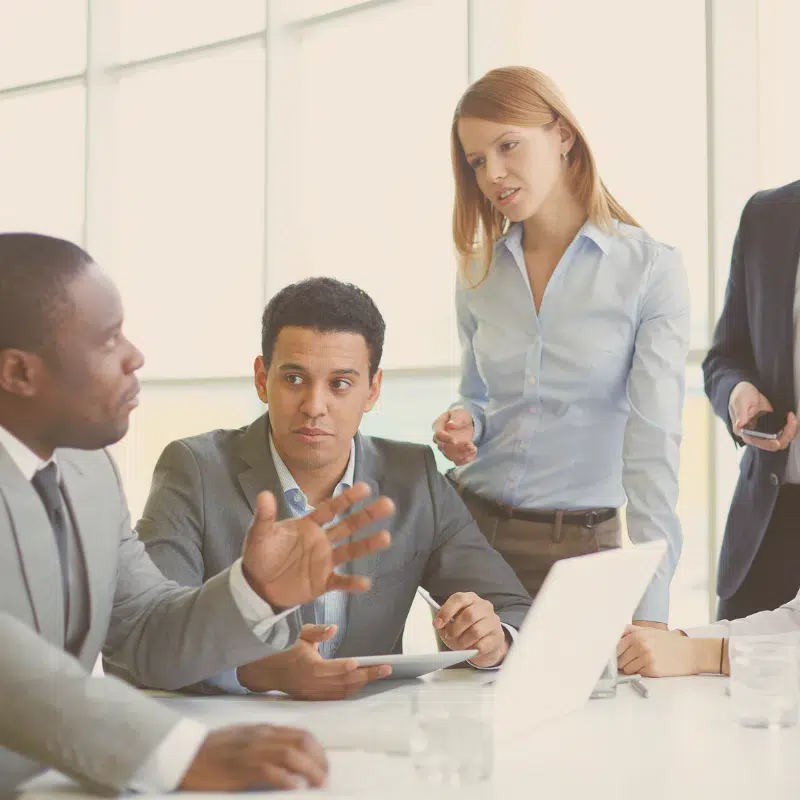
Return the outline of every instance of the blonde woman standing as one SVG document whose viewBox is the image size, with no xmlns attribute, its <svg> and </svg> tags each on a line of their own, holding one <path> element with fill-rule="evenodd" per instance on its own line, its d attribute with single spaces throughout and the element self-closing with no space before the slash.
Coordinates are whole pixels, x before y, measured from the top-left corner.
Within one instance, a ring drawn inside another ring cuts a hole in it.
<svg viewBox="0 0 800 800">
<path fill-rule="evenodd" d="M 456 108 L 452 128 L 452 155 L 455 178 L 454 239 L 462 262 L 455 302 L 463 358 L 459 401 L 434 422 L 434 442 L 457 467 L 448 474 L 491 544 L 503 554 L 534 597 L 551 565 L 560 558 L 621 546 L 620 507 L 627 501 L 627 526 L 632 542 L 666 539 L 669 552 L 635 614 L 633 620 L 662 627 L 668 620 L 669 587 L 683 541 L 676 509 L 685 363 L 689 336 L 688 284 L 679 251 L 652 239 L 604 187 L 582 128 L 549 78 L 534 69 L 511 67 L 491 71 L 467 89 Z"/>
</svg>

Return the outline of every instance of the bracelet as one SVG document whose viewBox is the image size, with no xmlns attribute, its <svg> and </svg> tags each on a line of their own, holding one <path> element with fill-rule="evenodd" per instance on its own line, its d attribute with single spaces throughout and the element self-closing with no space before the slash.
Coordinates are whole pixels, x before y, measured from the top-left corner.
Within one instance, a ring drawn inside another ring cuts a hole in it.
<svg viewBox="0 0 800 800">
<path fill-rule="evenodd" d="M 722 638 L 721 641 L 720 662 L 719 669 L 719 674 L 723 676 L 723 664 L 724 656 L 725 642 L 725 638 Z"/>
</svg>

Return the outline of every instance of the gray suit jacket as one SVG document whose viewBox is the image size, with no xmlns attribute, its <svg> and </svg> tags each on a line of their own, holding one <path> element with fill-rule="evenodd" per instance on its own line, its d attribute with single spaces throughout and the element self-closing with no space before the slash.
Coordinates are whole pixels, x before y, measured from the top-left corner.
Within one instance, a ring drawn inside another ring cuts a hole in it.
<svg viewBox="0 0 800 800">
<path fill-rule="evenodd" d="M 88 578 L 90 626 L 75 656 L 65 653 L 60 569 L 54 534 L 39 497 L 4 448 L 0 447 L 0 792 L 10 790 L 46 767 L 55 768 L 99 790 L 121 790 L 180 718 L 165 706 L 115 678 L 93 678 L 89 675 L 101 649 L 137 683 L 168 689 L 184 686 L 263 655 L 266 646 L 251 633 L 231 597 L 226 571 L 197 590 L 187 589 L 167 580 L 153 564 L 132 530 L 117 471 L 106 451 L 58 451 L 64 494 L 75 524 Z M 278 623 L 273 640 L 277 647 L 289 646 L 292 627 Z"/>
<path fill-rule="evenodd" d="M 349 597 L 346 632 L 336 654 L 340 657 L 401 652 L 404 623 L 419 584 L 441 603 L 456 591 L 472 591 L 492 602 L 502 621 L 519 629 L 531 601 L 512 569 L 488 543 L 454 489 L 437 470 L 430 447 L 356 435 L 355 479 L 370 484 L 374 497 L 380 494 L 390 497 L 396 505 L 395 517 L 372 528 L 387 527 L 393 536 L 390 548 L 353 563 L 353 571 L 373 578 L 369 592 Z M 242 550 L 243 522 L 251 518 L 258 492 L 267 488 L 277 496 L 280 517 L 289 517 L 268 445 L 268 415 L 264 415 L 247 427 L 237 430 L 218 430 L 168 444 L 156 467 L 150 494 L 137 530 L 149 553 L 164 574 L 181 584 L 198 587 L 228 567 Z"/>
</svg>

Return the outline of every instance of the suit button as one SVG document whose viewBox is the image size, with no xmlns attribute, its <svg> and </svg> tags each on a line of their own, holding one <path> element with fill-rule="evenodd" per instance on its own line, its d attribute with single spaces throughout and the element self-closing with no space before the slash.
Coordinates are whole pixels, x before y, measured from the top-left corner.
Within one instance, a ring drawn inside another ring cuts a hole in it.
<svg viewBox="0 0 800 800">
<path fill-rule="evenodd" d="M 779 480 L 778 476 L 774 473 L 770 473 L 769 477 L 770 483 L 774 486 L 778 486 L 779 484 Z"/>
</svg>

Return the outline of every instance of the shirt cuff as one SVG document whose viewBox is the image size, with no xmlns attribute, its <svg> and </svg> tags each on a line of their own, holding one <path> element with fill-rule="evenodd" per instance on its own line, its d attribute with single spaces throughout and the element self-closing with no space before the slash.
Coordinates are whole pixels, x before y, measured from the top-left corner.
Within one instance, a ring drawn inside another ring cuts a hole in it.
<svg viewBox="0 0 800 800">
<path fill-rule="evenodd" d="M 723 621 L 704 626 L 700 626 L 693 628 L 689 628 L 681 629 L 686 636 L 692 638 L 730 638 L 730 627 L 727 621 Z"/>
<path fill-rule="evenodd" d="M 208 729 L 196 720 L 185 718 L 178 722 L 135 773 L 129 784 L 129 788 L 136 792 L 147 793 L 159 793 L 170 792 L 176 789 L 185 775 L 208 734 Z"/>
<path fill-rule="evenodd" d="M 646 591 L 632 617 L 633 620 L 637 620 L 664 623 L 668 623 L 669 607 L 669 577 L 656 574 Z"/>
<path fill-rule="evenodd" d="M 207 680 L 208 683 L 225 692 L 225 693 L 243 695 L 252 693 L 238 681 L 237 669 L 232 669 L 212 677 Z"/>
<path fill-rule="evenodd" d="M 501 622 L 501 624 L 504 629 L 510 649 L 517 640 L 518 632 L 514 627 Z M 484 667 L 476 665 L 470 660 L 466 661 L 469 665 L 478 670 L 487 671 L 497 670 L 503 665 L 504 659 L 497 664 L 492 666 Z"/>
<path fill-rule="evenodd" d="M 230 590 L 235 604 L 254 635 L 262 641 L 266 640 L 266 635 L 273 626 L 293 613 L 299 606 L 292 607 L 276 614 L 270 605 L 255 592 L 245 578 L 242 567 L 242 559 L 238 558 L 233 564 L 229 572 L 229 580 Z"/>
</svg>

